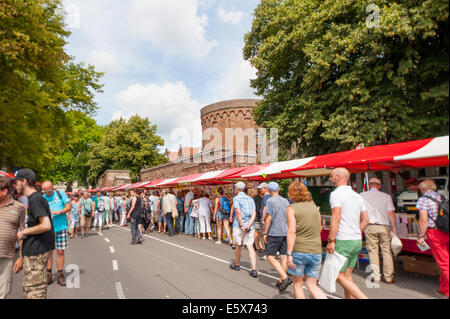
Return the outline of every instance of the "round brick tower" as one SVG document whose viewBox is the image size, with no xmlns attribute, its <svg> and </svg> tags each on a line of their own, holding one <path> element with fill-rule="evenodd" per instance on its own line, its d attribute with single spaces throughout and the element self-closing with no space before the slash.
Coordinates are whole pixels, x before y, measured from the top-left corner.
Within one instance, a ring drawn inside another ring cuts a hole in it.
<svg viewBox="0 0 450 319">
<path fill-rule="evenodd" d="M 213 137 L 205 136 L 205 131 L 209 128 L 214 128 L 221 132 L 222 143 L 224 149 L 226 144 L 225 135 L 226 129 L 230 128 L 234 129 L 239 128 L 244 131 L 249 128 L 253 128 L 256 133 L 258 128 L 252 117 L 252 112 L 260 100 L 256 99 L 239 99 L 235 100 L 228 100 L 205 106 L 201 110 L 201 119 L 203 138 L 202 148 L 204 148 L 209 142 L 213 140 Z M 246 150 L 248 145 L 248 140 L 246 137 L 244 144 Z M 241 151 L 236 149 L 236 143 L 233 143 L 234 146 L 232 152 Z M 252 137 L 256 139 L 256 135 Z"/>
</svg>

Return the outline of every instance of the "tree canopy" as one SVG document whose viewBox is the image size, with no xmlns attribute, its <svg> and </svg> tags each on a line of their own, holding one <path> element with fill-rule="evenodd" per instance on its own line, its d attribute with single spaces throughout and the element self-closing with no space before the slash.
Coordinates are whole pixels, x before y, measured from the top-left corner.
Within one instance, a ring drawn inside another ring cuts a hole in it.
<svg viewBox="0 0 450 319">
<path fill-rule="evenodd" d="M 101 91 L 99 80 L 102 74 L 95 71 L 94 66 L 86 66 L 81 63 L 74 63 L 72 58 L 65 51 L 66 40 L 70 33 L 64 23 L 64 14 L 60 0 L 34 0 L 28 1 L 7 0 L 0 2 L 0 167 L 5 166 L 11 170 L 15 167 L 28 167 L 34 169 L 39 175 L 43 175 L 61 155 L 70 143 L 77 128 L 72 126 L 73 122 L 70 111 L 78 111 L 92 116 L 97 108 L 94 98 L 94 94 Z"/>
<path fill-rule="evenodd" d="M 352 148 L 361 143 L 368 145 L 390 143 L 448 134 L 449 98 L 449 82 L 448 1 L 440 0 L 408 1 L 376 0 L 372 1 L 379 9 L 378 25 L 372 28 L 366 22 L 372 13 L 365 12 L 369 1 L 357 0 L 262 0 L 254 12 L 252 29 L 245 37 L 244 57 L 257 69 L 257 78 L 251 81 L 251 85 L 262 98 L 254 113 L 257 123 L 266 127 L 279 127 L 279 145 L 285 150 L 291 149 L 292 145 L 296 146 L 298 156 L 313 155 Z"/>
<path fill-rule="evenodd" d="M 93 144 L 89 149 L 87 157 L 88 175 L 91 184 L 95 184 L 103 172 L 108 169 L 115 169 L 119 170 L 124 169 L 130 170 L 130 174 L 133 181 L 140 181 L 140 170 L 144 168 L 167 162 L 167 158 L 163 155 L 158 153 L 160 147 L 164 145 L 164 141 L 160 136 L 156 135 L 156 125 L 152 125 L 148 119 L 136 115 L 127 120 L 122 118 L 118 120 L 113 121 L 106 126 L 104 135 L 102 140 Z"/>
</svg>

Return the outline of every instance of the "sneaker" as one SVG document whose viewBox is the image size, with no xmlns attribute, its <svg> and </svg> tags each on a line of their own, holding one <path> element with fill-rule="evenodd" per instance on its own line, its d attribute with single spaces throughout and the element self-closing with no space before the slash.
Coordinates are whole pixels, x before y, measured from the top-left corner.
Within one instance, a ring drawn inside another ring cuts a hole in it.
<svg viewBox="0 0 450 319">
<path fill-rule="evenodd" d="M 251 276 L 254 278 L 257 278 L 258 276 L 258 274 L 257 270 L 251 270 L 250 275 Z"/>
<path fill-rule="evenodd" d="M 240 266 L 235 265 L 235 263 L 233 263 L 230 265 L 230 269 L 232 269 L 238 271 L 240 270 Z"/>
<path fill-rule="evenodd" d="M 62 272 L 58 272 L 58 277 L 57 281 L 59 285 L 64 286 L 66 286 L 66 282 L 65 281 L 63 272 L 61 271 Z"/>
<path fill-rule="evenodd" d="M 279 281 L 277 281 L 275 285 L 277 288 L 280 288 L 281 282 Z"/>
<path fill-rule="evenodd" d="M 292 284 L 293 281 L 291 277 L 288 276 L 288 277 L 281 282 L 279 287 L 279 291 L 280 293 L 286 290 L 289 285 Z"/>
<path fill-rule="evenodd" d="M 52 273 L 51 271 L 47 271 L 47 281 L 48 285 L 49 285 L 53 283 L 53 278 Z"/>
<path fill-rule="evenodd" d="M 221 241 L 217 241 L 215 242 L 214 243 L 214 244 L 219 245 L 223 244 L 222 243 Z"/>
</svg>

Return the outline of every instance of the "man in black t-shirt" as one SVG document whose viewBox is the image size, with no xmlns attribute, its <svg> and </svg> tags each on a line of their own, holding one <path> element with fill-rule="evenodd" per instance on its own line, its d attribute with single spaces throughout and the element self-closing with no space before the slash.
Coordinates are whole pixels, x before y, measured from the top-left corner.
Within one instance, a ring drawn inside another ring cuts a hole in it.
<svg viewBox="0 0 450 319">
<path fill-rule="evenodd" d="M 25 299 L 46 299 L 48 282 L 47 284 L 46 269 L 50 251 L 55 249 L 55 242 L 50 210 L 48 203 L 40 193 L 36 191 L 35 185 L 36 179 L 34 172 L 29 169 L 21 169 L 16 173 L 14 186 L 17 192 L 28 197 L 28 207 L 25 219 L 25 229 L 18 232 L 18 241 L 23 240 L 22 250 L 24 274 L 23 283 L 23 293 Z"/>
</svg>

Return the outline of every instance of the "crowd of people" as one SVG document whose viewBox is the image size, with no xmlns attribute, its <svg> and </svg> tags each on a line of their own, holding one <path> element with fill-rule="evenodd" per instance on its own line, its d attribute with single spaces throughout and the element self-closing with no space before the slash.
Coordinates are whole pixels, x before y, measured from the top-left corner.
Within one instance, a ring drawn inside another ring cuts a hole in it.
<svg viewBox="0 0 450 319">
<path fill-rule="evenodd" d="M 305 298 L 304 284 L 313 298 L 324 299 L 328 296 L 317 283 L 322 267 L 321 214 L 306 186 L 302 182 L 294 181 L 289 185 L 287 199 L 280 195 L 280 186 L 275 182 L 261 183 L 256 191 L 248 190 L 244 181 L 234 184 L 234 194 L 226 194 L 222 187 L 218 187 L 215 199 L 211 202 L 210 194 L 198 188 L 190 190 L 132 190 L 127 193 L 100 193 L 92 194 L 86 191 L 68 196 L 63 192 L 55 190 L 50 181 L 42 182 L 42 193 L 36 189 L 34 171 L 23 169 L 17 172 L 14 180 L 0 179 L 0 298 L 5 298 L 10 290 L 11 274 L 24 268 L 23 293 L 25 298 L 46 298 L 47 286 L 53 282 L 53 251 L 56 250 L 57 281 L 61 286 L 65 285 L 63 269 L 69 238 L 87 238 L 91 229 L 101 231 L 112 227 L 114 220 L 122 227 L 131 227 L 131 245 L 143 244 L 144 235 L 151 232 L 166 233 L 170 237 L 180 234 L 213 241 L 215 245 L 229 244 L 234 251 L 234 262 L 228 267 L 239 272 L 243 246 L 248 251 L 251 265 L 250 277 L 258 278 L 257 253 L 261 253 L 279 275 L 276 287 L 281 293 L 293 284 L 295 298 Z M 387 284 L 395 283 L 391 246 L 391 231 L 396 234 L 395 208 L 389 195 L 380 191 L 382 182 L 376 178 L 369 180 L 370 190 L 361 194 L 356 193 L 349 185 L 350 172 L 343 168 L 337 168 L 332 171 L 330 180 L 337 188 L 329 195 L 332 214 L 327 249 L 328 254 L 337 253 L 347 258 L 335 281 L 344 288 L 346 298 L 368 298 L 351 278 L 362 246 L 362 236 L 364 232 L 375 282 L 380 282 L 382 274 Z M 437 202 L 440 197 L 433 182 L 428 180 L 418 185 L 424 195 L 417 203 L 421 215 L 419 244 L 425 244 L 426 237 L 434 257 L 441 268 L 440 288 L 436 292 L 448 298 L 448 232 L 437 229 L 434 222 L 440 206 Z M 19 258 L 14 262 L 14 246 L 19 241 Z M 380 247 L 383 259 L 383 274 L 380 273 L 379 252 Z M 17 201 L 11 198 L 13 187 L 17 196 Z M 215 223 L 215 242 L 211 231 Z"/>
</svg>

